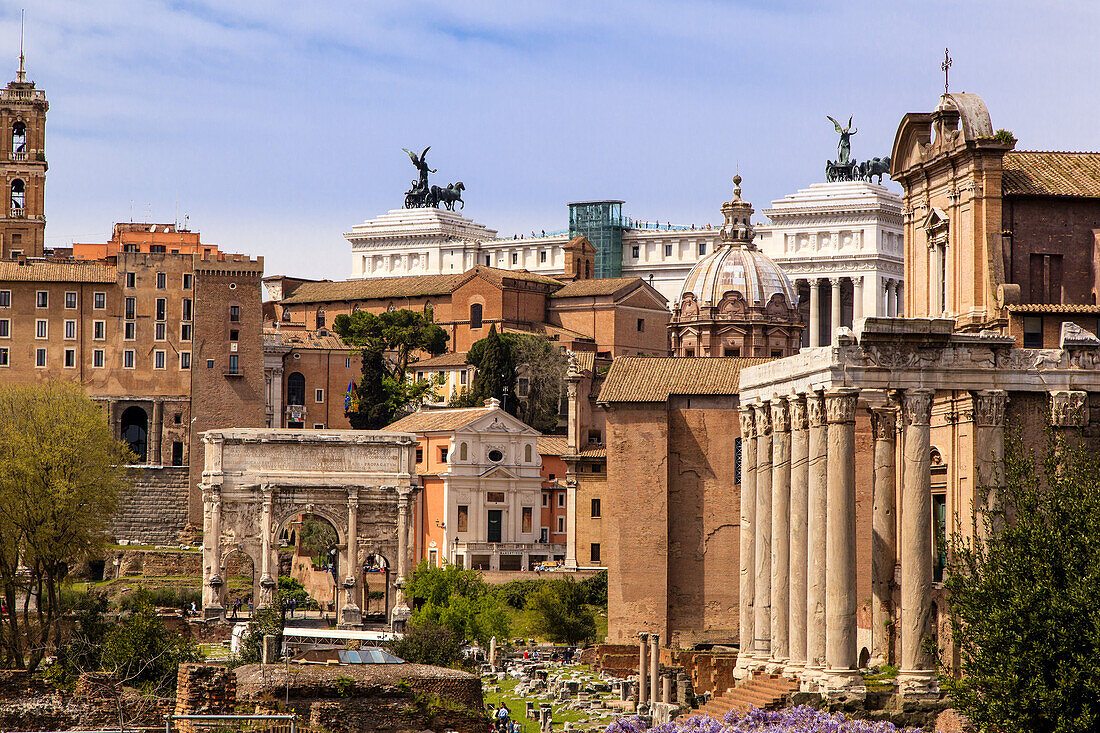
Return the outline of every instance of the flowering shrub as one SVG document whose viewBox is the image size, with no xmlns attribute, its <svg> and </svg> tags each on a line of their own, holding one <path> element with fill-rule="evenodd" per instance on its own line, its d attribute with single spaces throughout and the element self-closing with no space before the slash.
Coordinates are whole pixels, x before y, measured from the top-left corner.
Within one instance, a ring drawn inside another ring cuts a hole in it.
<svg viewBox="0 0 1100 733">
<path fill-rule="evenodd" d="M 896 733 L 900 730 L 892 723 L 849 719 L 840 713 L 829 714 L 807 706 L 799 706 L 780 710 L 772 711 L 754 708 L 745 714 L 732 710 L 726 715 L 723 722 L 708 716 L 700 715 L 680 719 L 649 729 L 653 733 L 888 733 Z M 609 726 L 604 733 L 643 733 L 648 729 L 640 717 L 634 716 L 618 720 Z"/>
</svg>

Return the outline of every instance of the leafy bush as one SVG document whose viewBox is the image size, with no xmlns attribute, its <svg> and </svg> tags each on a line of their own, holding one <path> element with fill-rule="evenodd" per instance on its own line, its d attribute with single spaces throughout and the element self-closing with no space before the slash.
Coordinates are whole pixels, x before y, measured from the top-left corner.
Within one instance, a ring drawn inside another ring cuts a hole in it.
<svg viewBox="0 0 1100 733">
<path fill-rule="evenodd" d="M 439 568 L 431 566 L 423 560 L 414 571 L 405 591 L 415 606 L 413 623 L 429 623 L 448 627 L 461 643 L 476 641 L 486 647 L 491 637 L 506 638 L 509 631 L 508 619 L 501 600 L 482 579 L 477 571 L 450 565 Z"/>
<path fill-rule="evenodd" d="M 523 610 L 526 606 L 528 598 L 536 592 L 546 581 L 542 579 L 528 579 L 526 580 L 513 580 L 496 587 L 496 592 L 500 599 L 509 606 L 517 610 Z"/>
<path fill-rule="evenodd" d="M 269 606 L 257 609 L 254 613 L 241 640 L 239 656 L 239 662 L 247 664 L 262 662 L 263 646 L 263 638 L 267 635 L 274 635 L 276 645 L 281 647 L 283 630 L 285 625 L 286 609 L 280 601 Z"/>
<path fill-rule="evenodd" d="M 540 635 L 556 643 L 575 644 L 586 643 L 596 638 L 596 624 L 594 612 L 587 603 L 587 591 L 570 577 L 548 581 L 529 600 L 526 607 L 534 612 L 534 627 Z"/>
<path fill-rule="evenodd" d="M 428 621 L 418 621 L 410 624 L 402 638 L 392 643 L 389 648 L 394 654 L 408 662 L 445 667 L 453 666 L 461 660 L 462 642 L 451 629 Z"/>
<path fill-rule="evenodd" d="M 608 602 L 607 597 L 607 592 L 608 574 L 607 570 L 602 570 L 597 573 L 581 581 L 579 585 L 585 593 L 586 603 L 602 608 L 606 610 Z"/>
<path fill-rule="evenodd" d="M 292 600 L 296 601 L 299 607 L 305 606 L 308 602 L 310 598 L 301 581 L 296 578 L 281 574 L 278 578 L 278 588 L 280 597 L 284 600 Z"/>
<path fill-rule="evenodd" d="M 101 669 L 124 684 L 144 687 L 150 691 L 165 692 L 174 689 L 178 665 L 187 662 L 199 661 L 202 657 L 193 641 L 184 638 L 166 628 L 152 605 L 145 602 L 123 619 L 105 636 L 100 663 Z"/>
<path fill-rule="evenodd" d="M 192 602 L 201 607 L 201 591 L 197 588 L 186 588 L 161 587 L 157 588 L 140 588 L 121 597 L 119 601 L 119 607 L 120 611 L 135 612 L 145 605 L 149 605 L 156 608 L 163 607 L 185 609 L 189 610 Z"/>
</svg>

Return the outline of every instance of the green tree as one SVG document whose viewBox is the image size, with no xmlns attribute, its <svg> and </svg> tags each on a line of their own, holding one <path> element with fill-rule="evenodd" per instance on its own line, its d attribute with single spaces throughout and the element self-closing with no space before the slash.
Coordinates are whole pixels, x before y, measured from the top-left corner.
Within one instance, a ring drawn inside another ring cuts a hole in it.
<svg viewBox="0 0 1100 733">
<path fill-rule="evenodd" d="M 106 636 L 101 654 L 101 669 L 125 685 L 142 687 L 148 692 L 164 695 L 174 689 L 179 663 L 201 661 L 201 655 L 193 642 L 166 628 L 160 618 L 155 607 L 148 603 L 143 603 L 135 611 L 121 619 Z"/>
<path fill-rule="evenodd" d="M 105 542 L 107 524 L 127 483 L 123 467 L 134 457 L 127 447 L 113 437 L 101 408 L 76 385 L 64 383 L 42 383 L 33 386 L 0 386 L 0 590 L 3 594 L 5 610 L 0 625 L 0 652 L 4 666 L 34 669 L 59 640 L 62 610 L 59 589 L 71 565 L 96 555 Z"/>
<path fill-rule="evenodd" d="M 415 607 L 412 624 L 431 624 L 446 627 L 463 643 L 475 641 L 486 647 L 493 636 L 503 639 L 509 634 L 508 617 L 501 600 L 483 580 L 477 571 L 448 564 L 441 568 L 433 567 L 423 560 L 417 567 L 407 585 L 407 593 Z"/>
<path fill-rule="evenodd" d="M 1064 733 L 1100 730 L 1100 595 L 1100 483 L 1100 460 L 1095 453 L 1052 438 L 1039 458 L 1014 437 L 1006 446 L 1005 489 L 992 491 L 989 512 L 980 515 L 975 538 L 953 533 L 946 585 L 954 641 L 958 647 L 962 676 L 957 678 L 941 665 L 941 685 L 977 729 L 1006 732 L 1045 731 Z"/>
<path fill-rule="evenodd" d="M 586 589 L 569 577 L 548 582 L 532 595 L 527 603 L 527 609 L 534 612 L 533 624 L 537 632 L 543 637 L 553 642 L 573 645 L 586 643 L 596 638 L 596 621 L 594 613 L 587 603 L 588 595 Z"/>
<path fill-rule="evenodd" d="M 608 570 L 600 570 L 600 571 L 586 578 L 579 583 L 585 594 L 585 602 L 593 606 L 599 607 L 606 610 L 608 603 L 608 590 L 607 586 L 608 580 Z"/>
<path fill-rule="evenodd" d="M 360 349 L 362 358 L 362 377 L 347 411 L 348 419 L 356 429 L 377 429 L 385 426 L 400 412 L 432 391 L 434 384 L 429 380 L 409 381 L 408 369 L 420 353 L 435 355 L 445 352 L 448 337 L 447 332 L 431 321 L 431 313 L 424 314 L 403 309 L 377 314 L 362 311 L 338 315 L 333 322 L 333 330 L 349 345 Z"/>
<path fill-rule="evenodd" d="M 547 338 L 538 335 L 516 334 L 513 338 L 513 351 L 517 372 L 517 388 L 512 392 L 517 398 L 517 417 L 540 432 L 550 432 L 557 428 L 559 420 L 559 404 L 564 390 L 568 361 L 564 353 Z M 527 381 L 527 396 L 520 397 L 518 382 L 521 378 Z"/>
<path fill-rule="evenodd" d="M 389 648 L 395 655 L 408 662 L 445 667 L 452 667 L 462 659 L 462 640 L 450 628 L 427 621 L 417 621 L 410 624 L 402 638 L 392 643 Z"/>
<path fill-rule="evenodd" d="M 500 400 L 509 414 L 516 414 L 516 399 L 505 399 L 505 387 L 514 396 L 516 379 L 516 364 L 512 338 L 508 335 L 498 334 L 495 324 L 491 324 L 487 337 L 472 344 L 466 356 L 467 363 L 475 366 L 477 371 L 472 384 L 468 400 L 474 405 L 481 405 L 486 400 L 493 398 Z"/>
</svg>

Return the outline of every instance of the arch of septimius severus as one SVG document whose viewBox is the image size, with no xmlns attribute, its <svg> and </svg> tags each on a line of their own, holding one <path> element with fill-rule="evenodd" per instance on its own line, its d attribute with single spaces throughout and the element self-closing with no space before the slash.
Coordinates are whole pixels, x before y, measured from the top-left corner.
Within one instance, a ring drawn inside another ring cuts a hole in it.
<svg viewBox="0 0 1100 733">
<path fill-rule="evenodd" d="M 891 176 L 904 187 L 905 318 L 868 318 L 839 333 L 832 346 L 810 347 L 793 356 L 742 369 L 739 378 L 742 449 L 740 552 L 739 669 L 742 675 L 762 670 L 799 678 L 804 688 L 842 699 L 864 695 L 857 641 L 857 562 L 856 500 L 856 461 L 873 461 L 871 561 L 871 658 L 899 663 L 898 690 L 915 699 L 936 692 L 934 661 L 925 642 L 933 638 L 938 588 L 934 581 L 933 472 L 943 476 L 947 531 L 980 532 L 977 516 L 986 505 L 986 490 L 1003 482 L 1005 424 L 1019 430 L 1025 443 L 1038 444 L 1047 428 L 1079 440 L 1096 440 L 1090 425 L 1090 403 L 1100 403 L 1100 338 L 1066 318 L 1056 348 L 1021 348 L 1013 334 L 1013 302 L 1019 303 L 1021 288 L 1005 275 L 1013 246 L 1035 246 L 1003 230 L 1001 160 L 1014 143 L 996 135 L 983 102 L 973 94 L 945 94 L 934 112 L 905 115 L 894 143 Z M 856 457 L 855 426 L 858 412 L 870 415 L 873 455 Z"/>
<path fill-rule="evenodd" d="M 339 554 L 337 565 L 343 602 L 339 612 L 340 627 L 351 627 L 362 623 L 362 578 L 359 569 L 374 556 L 383 556 L 388 567 L 396 567 L 396 603 L 390 618 L 396 629 L 412 614 L 403 596 L 404 581 L 413 568 L 413 501 L 418 488 L 415 482 L 414 435 L 371 431 L 327 431 L 260 428 L 238 428 L 205 432 L 203 439 L 206 455 L 201 487 L 204 501 L 203 606 L 205 618 L 223 618 L 227 597 L 226 560 L 236 552 L 250 557 L 255 569 L 252 594 L 259 609 L 273 602 L 278 579 L 278 537 L 291 521 L 303 514 L 315 514 L 328 520 L 337 531 Z"/>
</svg>

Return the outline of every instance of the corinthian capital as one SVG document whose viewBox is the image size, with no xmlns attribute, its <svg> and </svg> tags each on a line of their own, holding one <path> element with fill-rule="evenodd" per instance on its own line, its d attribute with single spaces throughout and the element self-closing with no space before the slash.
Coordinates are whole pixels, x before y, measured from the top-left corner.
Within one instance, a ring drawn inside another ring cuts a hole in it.
<svg viewBox="0 0 1100 733">
<path fill-rule="evenodd" d="M 771 409 L 773 428 L 774 432 L 789 432 L 791 428 L 790 416 L 786 399 L 776 399 L 771 402 Z"/>
<path fill-rule="evenodd" d="M 808 427 L 807 416 L 808 418 L 806 398 L 801 395 L 792 395 L 787 398 L 790 414 L 792 430 L 804 430 Z"/>
<path fill-rule="evenodd" d="M 854 422 L 858 396 L 858 390 L 845 388 L 835 390 L 825 393 L 826 418 L 828 423 L 847 423 Z"/>
<path fill-rule="evenodd" d="M 809 423 L 811 427 L 820 427 L 826 424 L 826 416 L 825 399 L 820 393 L 812 392 L 806 396 Z"/>
<path fill-rule="evenodd" d="M 906 424 L 926 426 L 930 424 L 931 410 L 934 390 L 921 388 L 917 389 L 906 390 L 903 395 L 902 406 Z"/>
<path fill-rule="evenodd" d="M 761 437 L 771 436 L 772 431 L 771 411 L 768 402 L 754 405 L 756 416 L 756 436 Z"/>
<path fill-rule="evenodd" d="M 977 425 L 985 427 L 998 427 L 1004 425 L 1005 409 L 1007 398 L 1007 392 L 1003 390 L 982 390 L 974 394 L 974 418 Z"/>
<path fill-rule="evenodd" d="M 739 412 L 741 435 L 742 439 L 747 439 L 755 437 L 755 426 L 754 411 L 751 406 L 743 406 L 739 408 Z"/>
</svg>

